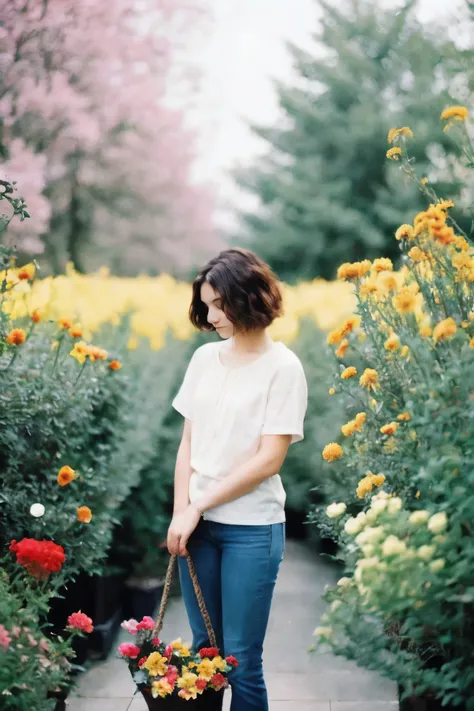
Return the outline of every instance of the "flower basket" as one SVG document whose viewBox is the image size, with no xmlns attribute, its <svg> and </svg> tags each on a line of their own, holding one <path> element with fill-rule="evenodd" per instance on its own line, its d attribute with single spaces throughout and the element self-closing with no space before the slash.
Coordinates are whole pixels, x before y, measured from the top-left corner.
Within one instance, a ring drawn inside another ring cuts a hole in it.
<svg viewBox="0 0 474 711">
<path fill-rule="evenodd" d="M 173 574 L 176 563 L 176 556 L 172 556 L 169 563 L 159 612 L 156 624 L 151 617 L 144 617 L 140 623 L 133 619 L 122 622 L 122 627 L 135 637 L 134 643 L 121 644 L 118 649 L 122 656 L 127 658 L 130 672 L 150 711 L 174 711 L 183 707 L 211 711 L 221 711 L 225 689 L 228 685 L 227 675 L 238 663 L 234 657 L 223 658 L 219 653 L 216 642 L 216 638 L 197 578 L 196 571 L 189 555 L 187 559 L 188 567 L 198 603 L 206 628 L 211 647 L 193 651 L 179 638 L 167 645 L 159 639 L 171 587 Z"/>
</svg>

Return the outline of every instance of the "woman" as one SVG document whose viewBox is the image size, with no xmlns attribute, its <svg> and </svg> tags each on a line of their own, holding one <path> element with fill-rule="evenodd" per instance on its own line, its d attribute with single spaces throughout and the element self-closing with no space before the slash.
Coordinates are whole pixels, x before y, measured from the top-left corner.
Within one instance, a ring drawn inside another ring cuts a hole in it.
<svg viewBox="0 0 474 711">
<path fill-rule="evenodd" d="M 282 313 L 282 296 L 275 277 L 268 265 L 251 252 L 243 249 L 229 249 L 221 253 L 203 268 L 194 281 L 190 315 L 191 323 L 200 330 L 216 331 L 223 340 L 206 344 L 195 351 L 173 406 L 186 419 L 176 461 L 174 512 L 168 533 L 168 548 L 171 554 L 191 554 L 221 652 L 236 657 L 240 664 L 229 676 L 232 689 L 232 711 L 267 711 L 268 703 L 262 664 L 262 652 L 274 587 L 284 550 L 285 532 L 285 494 L 279 474 L 290 444 L 303 439 L 303 422 L 307 405 L 307 388 L 303 368 L 297 356 L 281 343 L 272 341 L 265 329 Z M 185 561 L 181 556 L 179 563 L 182 590 L 196 649 L 209 644 Z"/>
</svg>

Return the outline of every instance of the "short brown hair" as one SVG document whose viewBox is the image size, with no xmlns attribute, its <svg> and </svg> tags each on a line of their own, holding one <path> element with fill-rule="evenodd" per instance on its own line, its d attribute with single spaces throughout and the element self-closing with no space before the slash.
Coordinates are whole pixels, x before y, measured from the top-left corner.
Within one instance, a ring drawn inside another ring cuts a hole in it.
<svg viewBox="0 0 474 711">
<path fill-rule="evenodd" d="M 200 270 L 193 283 L 193 294 L 189 312 L 189 317 L 194 326 L 202 331 L 212 331 L 216 329 L 207 321 L 208 309 L 201 299 L 201 286 L 205 281 L 218 293 L 222 300 L 222 309 L 230 321 L 239 328 L 245 330 L 268 327 L 276 318 L 282 315 L 282 296 L 277 279 L 269 266 L 252 251 L 241 248 L 232 248 L 223 251 L 209 262 Z"/>
</svg>

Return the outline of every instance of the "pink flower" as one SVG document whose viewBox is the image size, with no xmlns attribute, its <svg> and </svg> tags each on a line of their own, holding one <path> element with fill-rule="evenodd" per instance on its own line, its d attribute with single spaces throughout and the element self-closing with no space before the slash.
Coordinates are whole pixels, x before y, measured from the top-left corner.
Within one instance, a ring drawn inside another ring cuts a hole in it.
<svg viewBox="0 0 474 711">
<path fill-rule="evenodd" d="M 128 643 L 123 643 L 118 646 L 118 650 L 121 655 L 125 657 L 128 657 L 132 659 L 136 659 L 140 653 L 140 649 L 138 646 Z"/>
<path fill-rule="evenodd" d="M 168 668 L 166 675 L 166 679 L 167 679 L 171 686 L 174 686 L 178 678 L 179 674 L 177 667 L 173 665 L 169 665 Z"/>
<path fill-rule="evenodd" d="M 148 616 L 144 616 L 141 622 L 137 624 L 137 630 L 153 630 L 155 624 L 152 618 Z"/>
<path fill-rule="evenodd" d="M 34 647 L 38 645 L 38 643 L 31 634 L 29 631 L 27 634 L 27 639 L 30 646 Z"/>
<path fill-rule="evenodd" d="M 152 637 L 152 644 L 155 646 L 159 646 L 161 645 L 161 641 L 158 637 L 154 637 L 153 639 Z"/>
<path fill-rule="evenodd" d="M 164 651 L 164 656 L 169 660 L 170 660 L 173 653 L 173 649 L 171 644 L 170 644 L 168 645 L 167 645 Z"/>
<path fill-rule="evenodd" d="M 11 633 L 12 631 L 13 636 L 18 637 L 19 637 L 21 633 L 21 629 L 19 626 L 15 625 L 12 628 Z"/>
<path fill-rule="evenodd" d="M 6 628 L 1 624 L 0 625 L 0 647 L 2 647 L 5 652 L 8 650 L 10 642 L 12 641 Z"/>
<path fill-rule="evenodd" d="M 131 634 L 133 635 L 137 634 L 137 629 L 138 623 L 136 619 L 132 618 L 130 620 L 121 622 L 121 627 Z"/>
<path fill-rule="evenodd" d="M 92 624 L 92 619 L 88 617 L 85 613 L 79 611 L 71 614 L 68 618 L 68 629 L 75 629 L 87 633 L 91 633 L 94 628 Z"/>
<path fill-rule="evenodd" d="M 50 648 L 49 649 L 49 645 L 47 641 L 43 639 L 43 640 L 40 641 L 40 649 L 45 652 L 48 652 Z"/>
</svg>

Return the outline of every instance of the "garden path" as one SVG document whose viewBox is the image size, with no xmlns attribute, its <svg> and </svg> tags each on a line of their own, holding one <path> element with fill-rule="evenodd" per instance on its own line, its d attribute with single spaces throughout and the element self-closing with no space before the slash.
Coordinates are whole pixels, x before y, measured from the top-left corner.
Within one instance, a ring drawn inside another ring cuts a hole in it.
<svg viewBox="0 0 474 711">
<path fill-rule="evenodd" d="M 276 590 L 265 647 L 264 658 L 271 711 L 398 711 L 395 685 L 372 672 L 357 668 L 354 664 L 329 654 L 310 655 L 306 651 L 313 642 L 312 633 L 326 605 L 321 599 L 325 585 L 333 583 L 337 574 L 333 566 L 300 543 L 289 540 Z M 69 698 L 68 711 L 146 711 L 146 705 L 139 695 L 133 698 L 134 686 L 124 662 L 112 656 L 109 660 L 95 664 L 82 677 L 73 697 Z M 182 635 L 184 639 L 191 639 L 182 600 L 173 599 L 168 608 L 163 633 L 165 639 Z M 223 708 L 228 711 L 230 704 L 230 691 Z"/>
</svg>

